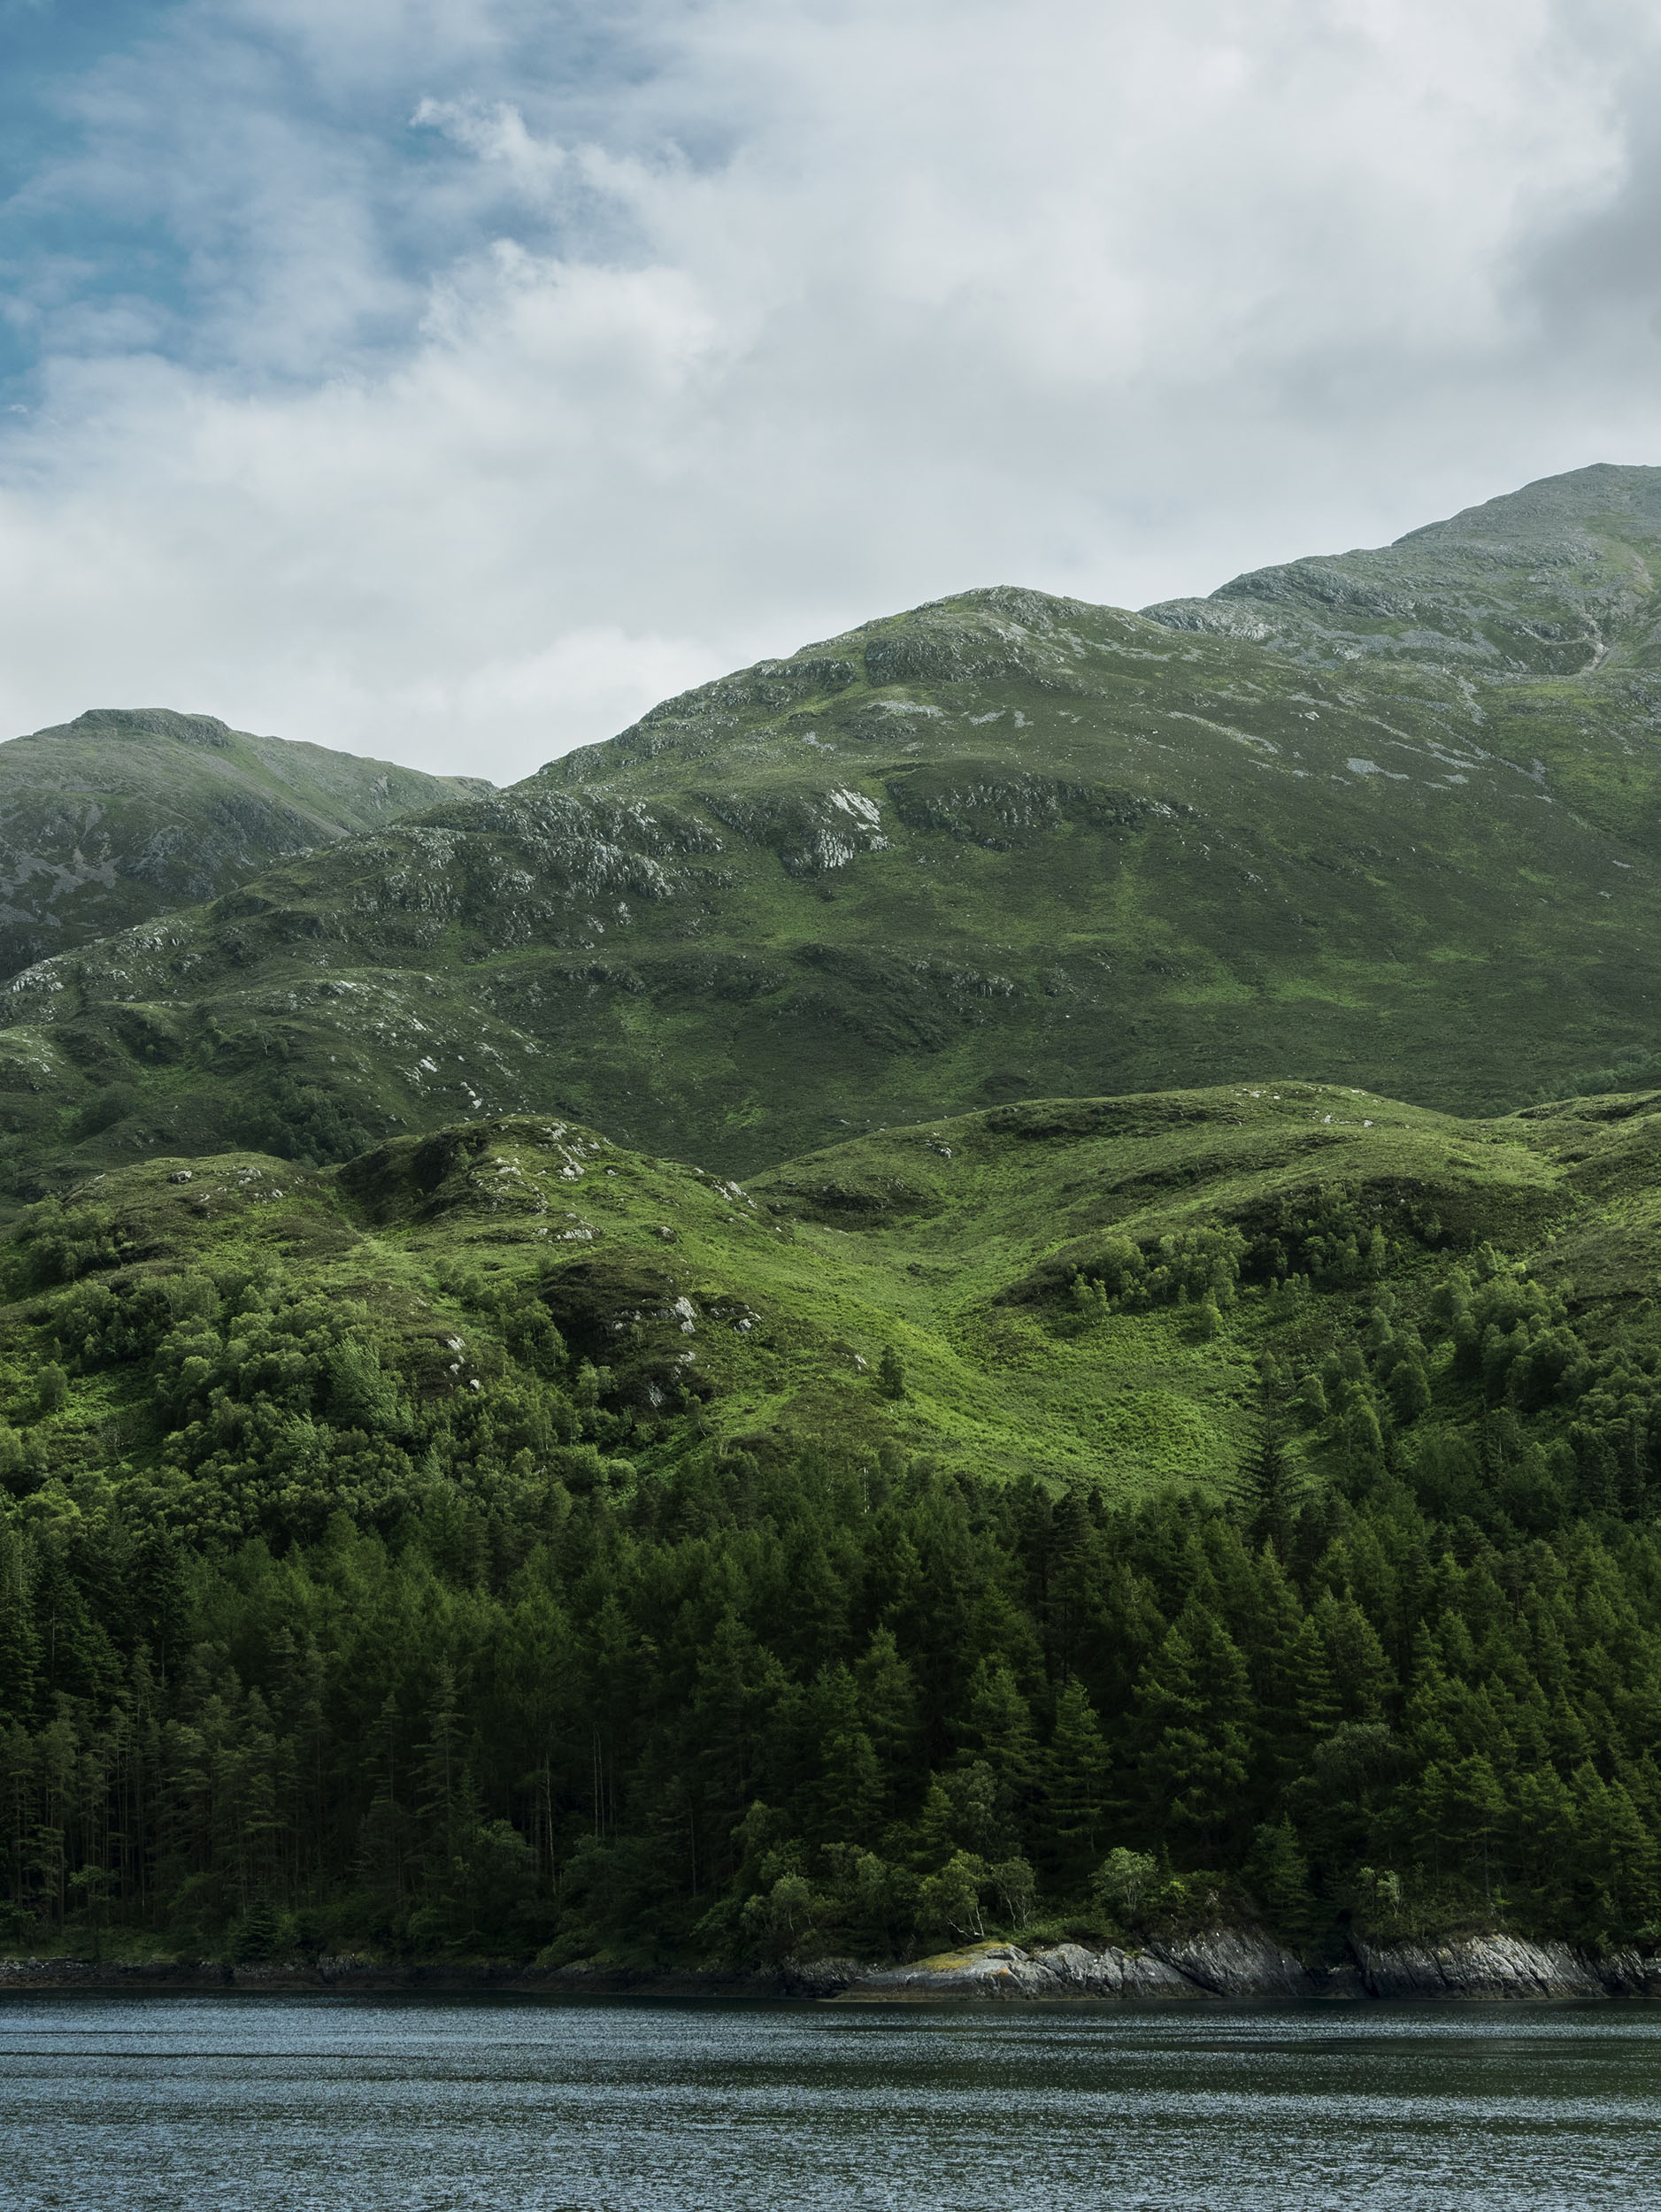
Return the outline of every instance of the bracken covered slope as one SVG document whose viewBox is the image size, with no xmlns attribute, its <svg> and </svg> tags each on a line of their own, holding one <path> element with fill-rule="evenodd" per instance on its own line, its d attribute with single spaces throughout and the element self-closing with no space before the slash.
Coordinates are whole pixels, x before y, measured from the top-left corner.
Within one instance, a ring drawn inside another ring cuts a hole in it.
<svg viewBox="0 0 1661 2212">
<path fill-rule="evenodd" d="M 1590 1353 L 1654 1351 L 1661 1208 L 1655 1191 L 1661 1097 L 1614 1096 L 1469 1123 L 1342 1087 L 1267 1082 L 1206 1091 L 1019 1104 L 854 1140 L 741 1183 L 624 1148 L 580 1125 L 524 1115 L 404 1138 L 322 1173 L 253 1153 L 156 1161 L 102 1174 L 33 1210 L 0 1248 L 0 1412 L 30 1439 L 25 1485 L 174 1486 L 208 1432 L 184 1435 L 143 1330 L 190 1333 L 189 1280 L 283 1285 L 283 1298 L 357 1327 L 398 1383 L 369 1431 L 411 1432 L 473 1391 L 484 1411 L 542 1393 L 565 1403 L 581 1361 L 596 1370 L 588 1436 L 631 1456 L 684 1449 L 687 1433 L 763 1448 L 919 1451 L 967 1477 L 1059 1479 L 1133 1497 L 1173 1481 L 1238 1491 L 1260 1440 L 1265 1372 L 1293 1379 L 1363 1333 L 1376 1307 L 1428 1335 L 1426 1415 L 1460 1429 L 1482 1417 L 1481 1371 L 1425 1317 L 1434 1284 L 1493 1250 L 1528 1284 L 1501 1368 L 1571 1323 Z M 325 1391 L 234 1483 L 186 1484 L 168 1509 L 229 1534 L 306 1535 L 352 1494 L 350 1438 L 329 1439 Z M 1299 1416 L 1283 1439 L 1297 1481 L 1345 1459 L 1337 1401 L 1333 1426 Z M 1573 1394 L 1525 1396 L 1548 1442 L 1585 1419 L 1590 1372 Z M 55 1356 L 86 1377 L 42 1419 L 35 1377 Z M 563 1363 L 540 1363 L 538 1326 L 555 1325 Z M 899 1360 L 901 1386 L 884 1386 L 883 1355 Z M 1638 1374 L 1648 1425 L 1656 1384 Z"/>
<path fill-rule="evenodd" d="M 1216 600 L 1135 615 L 1004 588 L 968 593 L 887 619 L 665 703 L 620 737 L 558 762 L 510 791 L 453 804 L 275 867 L 199 915 L 154 923 L 28 970 L 6 992 L 0 1057 L 0 1136 L 21 1194 L 107 1162 L 242 1141 L 316 1162 L 461 1116 L 551 1110 L 604 1127 L 619 1141 L 742 1173 L 851 1133 L 1029 1096 L 1217 1085 L 1263 1068 L 1406 1096 L 1447 1111 L 1484 1112 L 1641 1073 L 1653 1048 L 1661 925 L 1661 679 L 1644 664 L 1657 471 L 1587 470 L 1369 554 L 1245 579 Z M 1312 569 L 1331 599 L 1344 578 L 1373 577 L 1372 629 L 1314 634 Z"/>
</svg>

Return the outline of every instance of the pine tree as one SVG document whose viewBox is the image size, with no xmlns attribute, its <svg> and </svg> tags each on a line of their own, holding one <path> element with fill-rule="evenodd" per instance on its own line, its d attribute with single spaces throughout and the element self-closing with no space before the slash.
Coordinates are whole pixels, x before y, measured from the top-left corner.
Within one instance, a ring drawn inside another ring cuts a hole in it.
<svg viewBox="0 0 1661 2212">
<path fill-rule="evenodd" d="M 464 1759 L 455 1673 L 448 1660 L 441 1659 L 434 1669 L 434 1689 L 427 1713 L 427 1734 L 417 1763 L 417 1806 L 426 1841 L 427 1880 L 431 1891 L 446 1894 L 460 1859 Z"/>
<path fill-rule="evenodd" d="M 1257 1434 L 1254 1448 L 1242 1469 L 1243 1485 L 1250 1505 L 1254 1534 L 1270 1542 L 1283 1555 L 1290 1535 L 1292 1514 L 1291 1483 L 1281 1432 L 1281 1418 L 1277 1394 L 1265 1381 L 1262 1393 Z"/>
<path fill-rule="evenodd" d="M 1265 1539 L 1252 1563 L 1252 1586 L 1245 1603 L 1234 1609 L 1236 1636 L 1250 1671 L 1253 1697 L 1252 1726 L 1255 1747 L 1254 1761 L 1265 1786 L 1283 1781 L 1304 1765 L 1307 1750 L 1297 1701 L 1298 1678 L 1294 1659 L 1303 1616 L 1297 1594 L 1273 1544 Z"/>
<path fill-rule="evenodd" d="M 730 1835 L 759 1790 L 782 1789 L 783 1778 L 772 1772 L 768 1754 L 786 1675 L 778 1660 L 764 1649 L 732 1606 L 725 1608 L 698 1659 L 684 1734 L 684 1746 L 694 1770 L 693 1789 L 708 1831 L 717 1839 Z M 725 1865 L 727 1847 L 721 1843 L 718 1852 Z M 579 1718 L 573 1712 L 570 1732 L 574 1736 Z"/>
<path fill-rule="evenodd" d="M 1110 1805 L 1111 1755 L 1096 1713 L 1081 1685 L 1074 1679 L 1065 1685 L 1057 1699 L 1055 1725 L 1044 1761 L 1044 1807 L 1057 1862 L 1074 1873 L 1098 1858 Z"/>
<path fill-rule="evenodd" d="M 1283 1817 L 1279 1823 L 1261 1824 L 1255 1832 L 1253 1846 L 1242 1870 L 1242 1879 L 1275 1931 L 1295 1945 L 1308 1940 L 1318 1917 L 1310 1880 L 1308 1863 L 1290 1819 Z"/>
<path fill-rule="evenodd" d="M 1319 1740 L 1336 1727 L 1342 1717 L 1342 1709 L 1334 1675 L 1327 1645 L 1314 1617 L 1306 1617 L 1297 1626 L 1289 1656 L 1293 1704 L 1304 1735 Z"/>
<path fill-rule="evenodd" d="M 818 1782 L 811 1792 L 812 1828 L 819 1841 L 863 1844 L 871 1841 L 882 1806 L 881 1774 L 871 1739 L 860 1724 L 858 1692 L 852 1673 L 842 1664 L 821 1674 L 812 1694 L 811 1726 L 818 1739 Z"/>
<path fill-rule="evenodd" d="M 873 1632 L 869 1646 L 856 1667 L 860 1724 L 872 1744 L 879 1763 L 885 1801 L 891 1808 L 898 1797 L 908 1792 L 918 1725 L 918 1695 L 913 1671 L 901 1655 L 892 1630 L 883 1625 Z"/>
<path fill-rule="evenodd" d="M 0 1513 L 0 1719 L 26 1720 L 33 1715 L 39 1676 L 39 1640 L 34 1601 L 32 1563 L 22 1536 L 10 1518 Z"/>
<path fill-rule="evenodd" d="M 235 1931 L 235 1952 L 239 1961 L 260 1962 L 271 1959 L 278 1948 L 280 1932 L 278 1916 L 268 1897 L 262 1893 L 254 1899 Z"/>
<path fill-rule="evenodd" d="M 1155 1824 L 1180 1840 L 1206 1847 L 1219 1843 L 1239 1810 L 1249 1774 L 1250 1698 L 1247 1671 L 1240 1652 L 1211 1611 L 1190 1603 L 1143 1669 L 1137 1686 L 1137 1719 L 1143 1748 L 1137 1765 L 1142 1791 Z"/>
<path fill-rule="evenodd" d="M 1599 1936 L 1627 1934 L 1651 1924 L 1661 1912 L 1661 1853 L 1621 1781 L 1605 1783 L 1588 1760 L 1573 1776 L 1580 1849 L 1580 1879 L 1593 1888 L 1592 1907 Z"/>
<path fill-rule="evenodd" d="M 1470 1878 L 1480 1879 L 1485 1894 L 1490 1893 L 1495 1871 L 1494 1847 L 1509 1825 L 1510 1809 L 1507 1798 L 1488 1756 L 1474 1752 L 1457 1761 L 1434 1763 L 1421 1783 L 1421 1820 L 1437 1844 L 1449 1853 Z"/>
<path fill-rule="evenodd" d="M 1327 1591 L 1317 1603 L 1311 1619 L 1325 1647 L 1340 1718 L 1351 1721 L 1372 1722 L 1380 1719 L 1398 1685 L 1375 1629 L 1352 1597 L 1339 1598 Z"/>
<path fill-rule="evenodd" d="M 1024 1831 L 1037 1786 L 1039 1755 L 1031 1711 L 1007 1663 L 982 1660 L 972 1678 L 969 1713 L 964 1736 L 989 1768 L 996 1781 L 1000 1843 L 1016 1841 Z"/>
<path fill-rule="evenodd" d="M 931 1777 L 914 1832 L 914 1863 L 923 1872 L 939 1868 L 954 1852 L 964 1851 L 981 1855 L 998 1847 L 1000 1824 L 998 1784 L 991 1769 L 984 1761 L 973 1761 L 966 1766 Z"/>
</svg>

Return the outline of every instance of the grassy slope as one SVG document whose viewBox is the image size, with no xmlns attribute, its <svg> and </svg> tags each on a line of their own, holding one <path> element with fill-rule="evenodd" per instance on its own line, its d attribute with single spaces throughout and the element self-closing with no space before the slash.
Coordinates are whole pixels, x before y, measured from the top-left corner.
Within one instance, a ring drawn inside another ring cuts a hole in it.
<svg viewBox="0 0 1661 2212">
<path fill-rule="evenodd" d="M 1064 1286 L 1112 1233 L 1143 1244 L 1203 1222 L 1260 1233 L 1280 1205 L 1339 1197 L 1400 1236 L 1390 1285 L 1407 1310 L 1456 1254 L 1488 1239 L 1531 1261 L 1549 1289 L 1564 1290 L 1594 1341 L 1642 1318 L 1661 1258 L 1661 1206 L 1655 1182 L 1661 1097 L 1614 1099 L 1486 1123 L 1461 1122 L 1343 1088 L 1265 1084 L 1131 1099 L 1027 1104 L 855 1141 L 760 1177 L 747 1189 L 693 1168 L 635 1155 L 569 1124 L 521 1117 L 404 1141 L 321 1174 L 249 1155 L 148 1163 L 104 1176 L 73 1195 L 71 1216 L 99 1225 L 120 1256 L 123 1285 L 187 1264 L 283 1266 L 297 1288 L 365 1303 L 391 1340 L 411 1387 L 440 1395 L 505 1371 L 492 1314 L 545 1297 L 576 1356 L 610 1366 L 609 1402 L 637 1422 L 626 1453 L 672 1442 L 681 1417 L 657 1409 L 689 1367 L 709 1393 L 699 1420 L 707 1432 L 735 1440 L 773 1434 L 919 1451 L 985 1472 L 1086 1479 L 1127 1494 L 1178 1478 L 1229 1486 L 1257 1430 L 1258 1359 L 1305 1360 L 1352 1336 L 1377 1293 L 1311 1291 L 1291 1300 L 1247 1286 L 1208 1342 L 1191 1307 L 1121 1314 L 1080 1331 Z M 144 1468 L 160 1444 L 148 1368 L 129 1363 L 76 1379 L 65 1409 L 34 1424 L 41 1461 L 63 1471 Z M 69 1291 L 30 1288 L 23 1247 L 0 1248 L 12 1302 L 0 1310 L 0 1411 L 29 1425 L 37 1370 Z M 876 1383 L 885 1346 L 903 1357 L 908 1394 L 896 1403 Z M 1434 1386 L 1450 1417 L 1474 1410 L 1443 1364 Z M 1403 1227 L 1409 1204 L 1442 1225 L 1430 1249 Z"/>
<path fill-rule="evenodd" d="M 211 899 L 283 856 L 370 828 L 455 794 L 488 787 L 470 780 L 447 779 L 316 746 L 233 731 L 213 718 L 154 710 L 104 710 L 0 745 L 0 976 L 167 910 Z"/>
<path fill-rule="evenodd" d="M 1015 1098 L 1214 1085 L 1267 1065 L 1473 1113 L 1563 1092 L 1611 1064 L 1642 1067 L 1653 1048 L 1661 944 L 1661 775 L 1644 546 L 1661 550 L 1651 471 L 1584 472 L 1371 556 L 1343 557 L 1344 590 L 1371 594 L 1368 631 L 1308 631 L 1307 608 L 1338 588 L 1317 563 L 1243 580 L 1256 634 L 1200 626 L 1189 605 L 1146 618 L 1017 591 L 975 592 L 881 622 L 667 703 L 620 738 L 558 763 L 523 785 L 279 866 L 200 917 L 151 926 L 37 969 L 12 991 L 0 1051 L 0 1134 L 15 1187 L 153 1151 L 197 1152 L 224 1142 L 279 1076 L 334 1102 L 358 1130 L 422 1129 L 465 1115 L 558 1110 L 642 1147 L 743 1173 L 844 1135 Z M 100 1129 L 89 1103 L 122 1082 L 137 1086 L 131 1109 Z"/>
</svg>

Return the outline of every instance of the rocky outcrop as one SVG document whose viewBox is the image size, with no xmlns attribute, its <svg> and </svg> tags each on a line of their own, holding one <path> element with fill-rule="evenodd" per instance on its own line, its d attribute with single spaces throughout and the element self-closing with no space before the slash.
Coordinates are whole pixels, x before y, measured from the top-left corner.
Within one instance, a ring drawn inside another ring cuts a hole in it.
<svg viewBox="0 0 1661 2212">
<path fill-rule="evenodd" d="M 1661 1961 L 1630 1951 L 1595 1957 L 1558 1941 L 1538 1942 L 1503 1934 L 1442 1940 L 1406 1940 L 1375 1946 L 1358 1939 L 1351 1947 L 1366 1996 L 1394 2000 L 1600 1998 L 1612 1996 L 1661 1996 Z"/>
<path fill-rule="evenodd" d="M 1337 1993 L 1329 1987 L 1330 1976 L 1312 1977 L 1296 1956 L 1263 1932 L 1218 1928 L 1173 1944 L 1150 1943 L 1149 1955 L 1161 1959 L 1190 1985 L 1189 1993 L 1227 1998 L 1309 1995 L 1314 1980 L 1321 1993 Z"/>
<path fill-rule="evenodd" d="M 1045 1947 L 987 1942 L 904 1966 L 857 1972 L 837 1993 L 847 2001 L 978 1999 L 1090 1999 L 1139 2002 L 1180 2000 L 1367 1999 L 1416 2001 L 1661 1997 L 1661 1959 L 1630 1951 L 1596 1957 L 1562 1943 L 1498 1935 L 1371 1944 L 1357 1939 L 1334 1963 L 1310 1968 L 1261 1931 L 1219 1929 L 1137 1949 L 1066 1944 Z"/>
<path fill-rule="evenodd" d="M 1221 1929 L 1177 1943 L 1127 1950 L 1110 1945 L 1099 1950 L 1074 1943 L 1030 1948 L 1011 1943 L 982 1943 L 908 1965 L 857 1973 L 839 1993 L 846 2000 L 862 2001 L 950 1998 L 1039 1999 L 1080 1998 L 1136 2001 L 1271 1996 L 1303 1997 L 1316 1993 L 1312 1978 L 1295 1957 L 1265 1934 Z"/>
</svg>

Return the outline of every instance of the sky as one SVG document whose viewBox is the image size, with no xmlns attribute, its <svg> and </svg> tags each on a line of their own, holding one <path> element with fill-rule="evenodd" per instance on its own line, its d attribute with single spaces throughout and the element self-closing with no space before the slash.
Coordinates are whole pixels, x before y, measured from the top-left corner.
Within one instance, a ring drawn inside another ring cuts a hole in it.
<svg viewBox="0 0 1661 2212">
<path fill-rule="evenodd" d="M 165 705 L 427 768 L 511 780 L 681 688 L 909 604 L 1000 581 L 1135 607 L 1298 554 L 1374 543 L 1537 477 L 1599 461 L 1661 461 L 1661 14 L 1641 0 L 0 0 L 0 731 L 12 735 L 103 705 Z"/>
</svg>

